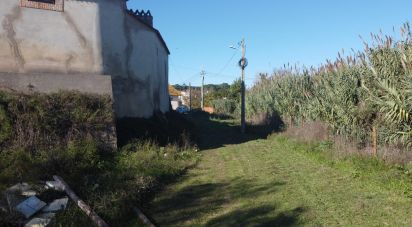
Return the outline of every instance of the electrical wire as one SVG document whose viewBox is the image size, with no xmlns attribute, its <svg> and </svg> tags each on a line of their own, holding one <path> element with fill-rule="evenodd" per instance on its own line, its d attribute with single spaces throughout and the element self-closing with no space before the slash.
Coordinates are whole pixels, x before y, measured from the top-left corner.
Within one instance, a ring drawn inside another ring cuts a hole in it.
<svg viewBox="0 0 412 227">
<path fill-rule="evenodd" d="M 220 70 L 217 72 L 205 71 L 206 73 L 209 77 L 220 78 L 224 77 L 225 78 L 234 78 L 234 75 L 222 74 L 233 60 L 236 55 L 239 51 L 239 49 L 236 49 L 236 50 L 233 54 Z M 200 75 L 199 71 L 194 74 L 194 75 L 184 80 L 183 83 L 189 82 L 187 83 L 194 82 L 194 80 L 193 79 Z M 180 68 L 184 68 L 193 71 L 198 71 L 199 70 L 191 67 L 183 66 L 177 66 Z M 254 77 L 245 77 L 245 80 L 251 81 L 257 79 Z M 172 64 L 173 67 L 175 71 L 180 77 L 181 74 L 175 69 L 177 68 L 176 65 Z"/>
<path fill-rule="evenodd" d="M 237 48 L 236 50 L 231 57 L 227 62 L 221 69 L 218 74 L 221 74 L 229 65 L 231 63 L 238 52 L 239 51 Z"/>
</svg>

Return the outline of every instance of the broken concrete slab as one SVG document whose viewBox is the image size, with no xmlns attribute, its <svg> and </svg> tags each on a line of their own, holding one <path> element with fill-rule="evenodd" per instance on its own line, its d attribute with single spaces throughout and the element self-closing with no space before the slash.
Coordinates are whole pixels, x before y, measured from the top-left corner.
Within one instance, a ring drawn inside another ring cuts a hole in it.
<svg viewBox="0 0 412 227">
<path fill-rule="evenodd" d="M 7 192 L 7 190 L 4 194 L 4 197 L 7 203 L 9 210 L 9 212 L 13 212 L 12 211 L 16 206 L 28 198 L 19 194 L 21 193 L 16 193 L 18 194 L 11 192 Z"/>
<path fill-rule="evenodd" d="M 25 190 L 21 192 L 21 195 L 29 197 L 34 196 L 38 195 L 37 194 L 37 192 L 33 190 Z"/>
<path fill-rule="evenodd" d="M 31 189 L 33 188 L 27 183 L 19 183 L 7 189 L 4 193 L 7 194 L 21 195 L 24 196 L 29 197 L 37 195 L 37 192 Z"/>
<path fill-rule="evenodd" d="M 6 190 L 6 193 L 22 193 L 23 191 L 27 191 L 31 189 L 30 185 L 27 183 L 19 183 L 11 187 Z"/>
<path fill-rule="evenodd" d="M 56 213 L 67 208 L 69 197 L 66 196 L 64 191 L 65 187 L 63 184 L 58 181 L 49 181 L 31 185 L 25 183 L 21 183 L 14 185 L 3 192 L 3 196 L 0 195 L 0 212 L 4 212 L 8 215 L 15 217 L 12 221 L 13 224 L 19 223 L 18 226 L 41 227 L 50 226 Z"/>
<path fill-rule="evenodd" d="M 17 204 L 16 210 L 23 214 L 26 218 L 29 218 L 40 210 L 45 206 L 46 206 L 46 203 L 42 201 L 35 196 L 33 196 L 25 200 L 18 205 Z"/>
<path fill-rule="evenodd" d="M 66 209 L 68 202 L 68 197 L 64 197 L 66 198 L 57 199 L 50 203 L 42 209 L 42 212 L 55 212 Z"/>
<path fill-rule="evenodd" d="M 0 203 L 0 212 L 7 212 L 8 210 L 7 211 L 7 206 L 3 204 Z"/>
<path fill-rule="evenodd" d="M 45 227 L 49 226 L 52 222 L 55 215 L 54 213 L 44 213 L 46 214 L 42 214 L 38 215 L 32 219 L 27 223 L 26 222 L 25 227 Z"/>
<path fill-rule="evenodd" d="M 64 186 L 59 183 L 61 182 L 55 181 L 46 181 L 46 186 L 45 184 L 46 189 L 51 189 L 59 191 L 64 191 Z"/>
</svg>

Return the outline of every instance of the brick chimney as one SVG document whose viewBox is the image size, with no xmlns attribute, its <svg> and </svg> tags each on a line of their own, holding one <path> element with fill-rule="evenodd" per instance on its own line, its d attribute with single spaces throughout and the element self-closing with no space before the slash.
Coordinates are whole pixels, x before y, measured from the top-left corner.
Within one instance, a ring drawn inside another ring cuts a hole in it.
<svg viewBox="0 0 412 227">
<path fill-rule="evenodd" d="M 131 9 L 130 11 L 134 16 L 138 18 L 147 25 L 153 27 L 153 16 L 151 14 L 150 10 L 146 11 L 142 10 L 141 11 L 137 10 L 133 12 Z"/>
</svg>

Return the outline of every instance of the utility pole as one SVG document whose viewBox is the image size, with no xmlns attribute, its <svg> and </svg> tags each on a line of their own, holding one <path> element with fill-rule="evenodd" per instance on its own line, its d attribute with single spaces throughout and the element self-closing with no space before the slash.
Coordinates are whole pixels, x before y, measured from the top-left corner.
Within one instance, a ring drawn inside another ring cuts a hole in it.
<svg viewBox="0 0 412 227">
<path fill-rule="evenodd" d="M 193 110 L 192 109 L 192 94 L 191 83 L 189 83 L 189 111 Z"/>
<path fill-rule="evenodd" d="M 203 69 L 200 74 L 202 76 L 202 80 L 201 95 L 201 108 L 203 112 L 204 109 L 204 80 L 206 73 Z"/>
<path fill-rule="evenodd" d="M 239 65 L 241 69 L 241 114 L 241 132 L 243 135 L 246 131 L 246 127 L 245 110 L 245 68 L 247 67 L 248 63 L 247 59 L 245 57 L 246 53 L 246 49 L 245 40 L 243 39 L 240 44 L 242 49 L 242 58 L 239 62 Z"/>
</svg>

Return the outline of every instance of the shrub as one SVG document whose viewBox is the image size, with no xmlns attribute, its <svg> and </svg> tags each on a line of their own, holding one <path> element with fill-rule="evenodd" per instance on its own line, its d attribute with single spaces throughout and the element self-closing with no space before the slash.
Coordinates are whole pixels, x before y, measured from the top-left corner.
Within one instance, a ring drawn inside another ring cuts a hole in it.
<svg viewBox="0 0 412 227">
<path fill-rule="evenodd" d="M 7 103 L 7 99 L 4 94 L 0 93 L 0 146 L 6 141 L 10 139 L 12 131 L 12 129 L 10 119 L 7 113 L 5 108 Z"/>
<path fill-rule="evenodd" d="M 111 143 L 104 135 L 108 135 L 113 134 L 114 120 L 113 115 L 111 98 L 107 96 L 102 96 L 87 94 L 82 94 L 75 92 L 61 92 L 52 94 L 37 94 L 28 95 L 15 93 L 11 94 L 0 93 L 0 146 L 11 146 L 15 145 L 29 152 L 37 152 L 41 150 L 46 150 L 51 147 L 64 146 L 72 141 L 88 138 L 96 140 L 100 143 L 105 144 Z"/>
<path fill-rule="evenodd" d="M 143 204 L 152 198 L 154 192 L 183 172 L 196 162 L 198 155 L 191 147 L 193 141 L 190 135 L 192 124 L 177 114 L 171 113 L 164 115 L 158 114 L 151 119 L 131 119 L 121 121 L 120 134 L 123 147 L 117 152 L 107 152 L 114 147 L 106 146 L 107 141 L 101 136 L 113 130 L 113 120 L 112 105 L 110 97 L 99 96 L 69 92 L 62 92 L 55 94 L 37 94 L 29 95 L 0 93 L 0 191 L 19 182 L 27 182 L 34 185 L 40 181 L 51 180 L 53 175 L 61 175 L 75 192 L 112 226 L 129 226 L 136 218 L 132 207 Z M 71 204 L 68 209 L 57 215 L 56 226 L 91 226 L 89 218 L 81 212 L 75 204 Z M 0 226 L 6 226 L 17 218 L 0 212 Z"/>
<path fill-rule="evenodd" d="M 236 108 L 236 101 L 228 99 L 220 99 L 216 100 L 213 100 L 212 103 L 214 109 L 216 114 L 225 115 L 229 116 L 233 114 L 235 112 Z"/>
<path fill-rule="evenodd" d="M 335 135 L 339 135 L 356 141 L 360 144 L 366 144 L 370 140 L 372 128 L 378 128 L 380 143 L 395 146 L 412 146 L 412 54 L 412 36 L 407 23 L 402 29 L 403 39 L 395 43 L 391 37 L 384 37 L 374 36 L 374 46 L 366 46 L 365 52 L 344 58 L 339 55 L 335 62 L 328 62 L 320 67 L 300 70 L 296 68 L 288 67 L 277 71 L 270 77 L 262 77 L 247 93 L 247 113 L 249 118 L 257 118 L 263 114 L 267 116 L 281 116 L 288 125 L 302 124 L 307 121 L 318 121 L 325 122 Z"/>
<path fill-rule="evenodd" d="M 169 144 L 176 144 L 180 147 L 191 147 L 196 139 L 193 132 L 194 127 L 193 123 L 180 114 L 173 111 L 165 114 L 156 114 L 149 119 L 135 118 L 127 118 L 117 119 L 116 126 L 117 126 L 118 144 L 119 148 L 128 144 L 136 142 L 136 140 L 147 141 L 153 141 L 162 146 L 166 146 Z"/>
</svg>

